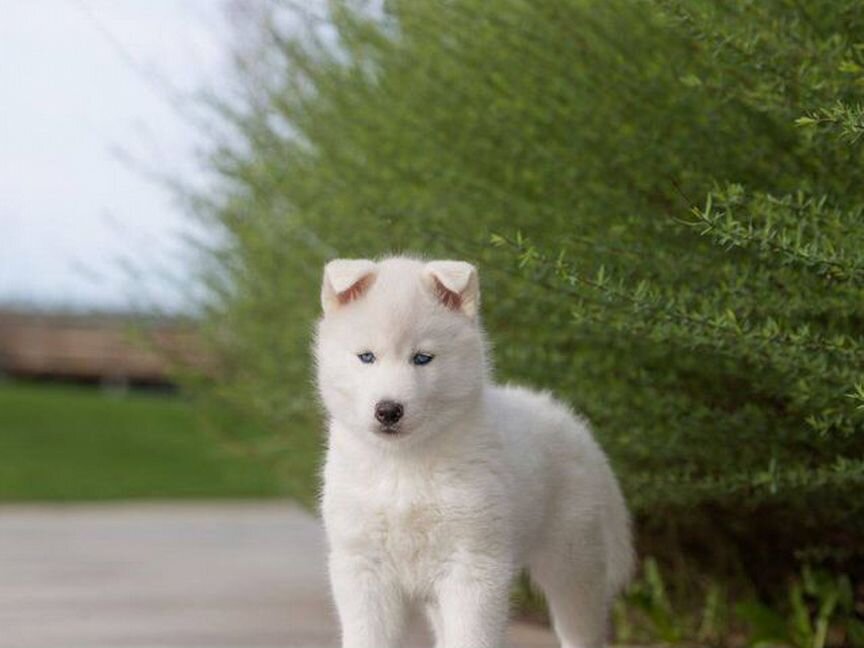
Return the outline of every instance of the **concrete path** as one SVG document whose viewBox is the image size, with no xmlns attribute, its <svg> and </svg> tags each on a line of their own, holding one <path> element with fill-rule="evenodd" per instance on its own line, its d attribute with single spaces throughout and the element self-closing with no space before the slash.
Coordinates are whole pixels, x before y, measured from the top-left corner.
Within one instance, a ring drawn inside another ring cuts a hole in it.
<svg viewBox="0 0 864 648">
<path fill-rule="evenodd" d="M 339 645 L 325 577 L 323 536 L 319 524 L 308 514 L 285 502 L 261 503 L 217 503 L 0 506 L 0 648 L 151 647 L 264 647 L 331 648 Z M 511 628 L 510 645 L 528 648 L 551 648 L 557 645 L 548 631 L 520 624 Z M 424 629 L 417 627 L 412 633 L 411 646 L 431 645 Z"/>
</svg>

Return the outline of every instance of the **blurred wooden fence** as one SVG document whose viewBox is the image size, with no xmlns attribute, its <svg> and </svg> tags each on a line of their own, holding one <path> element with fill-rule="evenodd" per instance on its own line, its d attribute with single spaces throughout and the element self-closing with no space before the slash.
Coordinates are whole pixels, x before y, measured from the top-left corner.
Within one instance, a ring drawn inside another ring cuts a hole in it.
<svg viewBox="0 0 864 648">
<path fill-rule="evenodd" d="M 0 311 L 0 373 L 14 377 L 57 379 L 110 384 L 172 385 L 172 365 L 179 363 L 203 367 L 204 363 L 193 327 L 172 321 L 148 321 L 129 316 L 52 314 Z"/>
</svg>

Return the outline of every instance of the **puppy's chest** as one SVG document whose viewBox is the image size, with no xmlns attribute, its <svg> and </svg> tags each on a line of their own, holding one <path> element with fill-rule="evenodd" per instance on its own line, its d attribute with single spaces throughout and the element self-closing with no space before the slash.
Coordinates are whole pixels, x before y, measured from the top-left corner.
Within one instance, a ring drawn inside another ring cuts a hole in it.
<svg viewBox="0 0 864 648">
<path fill-rule="evenodd" d="M 331 540 L 343 550 L 360 553 L 383 563 L 388 563 L 408 580 L 419 582 L 433 579 L 466 536 L 466 529 L 462 528 L 471 517 L 465 515 L 459 496 L 450 489 L 442 488 L 432 480 L 380 477 L 373 482 L 360 486 L 335 489 L 327 514 Z"/>
<path fill-rule="evenodd" d="M 453 530 L 454 522 L 453 507 L 432 488 L 416 489 L 397 484 L 389 484 L 387 479 L 380 484 L 364 493 L 361 489 L 354 500 L 344 512 L 352 517 L 355 523 L 355 541 L 361 543 L 365 540 L 378 546 L 387 546 L 392 550 L 406 550 L 440 542 Z"/>
</svg>

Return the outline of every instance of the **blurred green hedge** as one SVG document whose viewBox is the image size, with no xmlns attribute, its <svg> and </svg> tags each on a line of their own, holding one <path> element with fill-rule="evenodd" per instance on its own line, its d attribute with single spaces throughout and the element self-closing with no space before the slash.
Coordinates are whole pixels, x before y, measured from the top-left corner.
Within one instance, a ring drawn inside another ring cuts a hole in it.
<svg viewBox="0 0 864 648">
<path fill-rule="evenodd" d="M 657 0 L 395 0 L 380 14 L 350 3 L 332 3 L 326 17 L 308 16 L 308 30 L 287 29 L 277 10 L 265 24 L 257 49 L 239 64 L 241 102 L 218 106 L 229 132 L 211 158 L 220 191 L 197 199 L 199 214 L 224 234 L 203 263 L 209 338 L 221 360 L 222 375 L 206 392 L 267 431 L 246 440 L 263 450 L 282 453 L 298 498 L 314 498 L 315 467 L 309 458 L 323 442 L 308 350 L 322 263 L 336 256 L 368 257 L 402 251 L 475 261 L 481 269 L 485 322 L 494 346 L 498 377 L 547 388 L 588 415 L 619 472 L 638 521 L 641 548 L 672 567 L 686 565 L 725 581 L 747 583 L 770 598 L 802 561 L 856 576 L 864 574 L 864 445 L 862 417 L 864 294 L 864 155 L 864 4 L 848 0 L 689 1 Z"/>
</svg>

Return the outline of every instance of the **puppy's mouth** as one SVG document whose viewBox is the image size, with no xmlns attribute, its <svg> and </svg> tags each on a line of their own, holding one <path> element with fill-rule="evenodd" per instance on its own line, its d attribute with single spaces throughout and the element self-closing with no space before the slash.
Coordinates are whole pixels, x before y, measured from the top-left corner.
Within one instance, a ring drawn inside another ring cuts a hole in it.
<svg viewBox="0 0 864 648">
<path fill-rule="evenodd" d="M 394 424 L 383 424 L 376 426 L 376 432 L 382 436 L 393 437 L 399 436 L 404 434 L 404 430 L 403 426 L 398 423 Z"/>
</svg>

